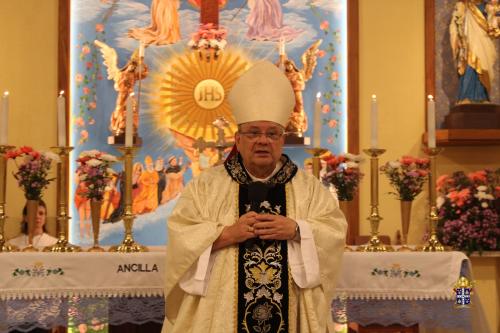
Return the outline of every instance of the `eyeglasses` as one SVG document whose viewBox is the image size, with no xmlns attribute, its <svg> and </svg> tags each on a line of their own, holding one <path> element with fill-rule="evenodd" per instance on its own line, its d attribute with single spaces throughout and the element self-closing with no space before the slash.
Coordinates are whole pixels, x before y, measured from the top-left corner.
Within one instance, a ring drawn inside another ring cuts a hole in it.
<svg viewBox="0 0 500 333">
<path fill-rule="evenodd" d="M 263 134 L 268 140 L 273 141 L 277 141 L 282 137 L 284 133 L 276 132 L 269 132 L 265 133 L 256 131 L 250 131 L 248 132 L 239 132 L 239 134 L 244 136 L 250 141 L 255 141 L 261 137 Z"/>
</svg>

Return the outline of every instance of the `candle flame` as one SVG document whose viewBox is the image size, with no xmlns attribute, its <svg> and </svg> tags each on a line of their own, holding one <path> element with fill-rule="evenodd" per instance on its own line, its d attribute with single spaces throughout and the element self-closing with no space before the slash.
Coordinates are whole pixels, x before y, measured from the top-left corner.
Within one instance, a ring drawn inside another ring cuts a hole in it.
<svg viewBox="0 0 500 333">
<path fill-rule="evenodd" d="M 319 99 L 321 98 L 321 92 L 319 92 L 316 94 L 316 98 Z"/>
<path fill-rule="evenodd" d="M 374 94 L 372 94 L 371 98 L 373 99 L 371 100 L 376 100 L 377 98 L 378 97 Z"/>
<path fill-rule="evenodd" d="M 4 91 L 3 96 L 5 97 L 9 96 L 9 91 Z"/>
<path fill-rule="evenodd" d="M 433 95 L 428 94 L 430 95 L 427 96 L 429 100 L 433 100 L 434 99 Z"/>
<path fill-rule="evenodd" d="M 59 96 L 63 96 L 65 93 L 64 89 L 63 91 L 62 89 L 59 93 Z"/>
</svg>

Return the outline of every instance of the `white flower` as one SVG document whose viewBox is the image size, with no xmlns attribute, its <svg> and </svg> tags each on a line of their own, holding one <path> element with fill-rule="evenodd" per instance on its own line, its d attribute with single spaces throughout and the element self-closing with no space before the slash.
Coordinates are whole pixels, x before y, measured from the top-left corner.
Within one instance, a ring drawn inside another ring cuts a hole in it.
<svg viewBox="0 0 500 333">
<path fill-rule="evenodd" d="M 117 162 L 117 158 L 113 155 L 109 154 L 102 154 L 100 158 L 105 161 L 112 162 Z"/>
<path fill-rule="evenodd" d="M 487 208 L 488 207 L 488 203 L 486 202 L 482 202 L 481 205 L 483 208 Z"/>
<path fill-rule="evenodd" d="M 260 207 L 263 207 L 267 209 L 271 209 L 271 206 L 269 202 L 267 201 L 263 201 L 262 203 L 261 201 Z"/>
<path fill-rule="evenodd" d="M 108 168 L 107 167 L 106 172 L 108 175 L 113 175 L 117 173 L 111 168 Z"/>
<path fill-rule="evenodd" d="M 93 158 L 89 160 L 85 163 L 92 167 L 96 167 L 102 164 L 103 162 L 94 158 Z"/>
<path fill-rule="evenodd" d="M 345 163 L 345 167 L 348 168 L 358 168 L 359 166 L 357 162 L 349 161 Z"/>
<path fill-rule="evenodd" d="M 485 185 L 481 185 L 477 187 L 477 190 L 481 192 L 486 192 L 487 188 Z"/>
<path fill-rule="evenodd" d="M 494 197 L 490 194 L 488 194 L 484 192 L 478 192 L 478 193 L 474 195 L 474 196 L 480 200 L 494 200 Z"/>
<path fill-rule="evenodd" d="M 400 167 L 401 165 L 402 164 L 398 161 L 390 161 L 389 164 L 390 167 L 395 169 Z"/>
<path fill-rule="evenodd" d="M 92 150 L 84 151 L 80 153 L 80 157 L 84 157 L 88 156 L 90 157 L 94 157 L 100 153 L 99 151 L 94 149 L 95 150 Z"/>
<path fill-rule="evenodd" d="M 444 204 L 445 200 L 443 196 L 438 196 L 440 197 L 437 197 L 436 201 L 436 205 L 439 210 L 440 208 L 443 204 Z"/>
<path fill-rule="evenodd" d="M 347 153 L 344 155 L 346 158 L 346 159 L 357 162 L 359 162 L 363 161 L 363 157 L 360 155 L 356 155 L 351 153 Z"/>
<path fill-rule="evenodd" d="M 59 155 L 56 154 L 52 152 L 44 152 L 43 155 L 47 158 L 57 163 L 60 163 L 61 161 Z"/>
</svg>

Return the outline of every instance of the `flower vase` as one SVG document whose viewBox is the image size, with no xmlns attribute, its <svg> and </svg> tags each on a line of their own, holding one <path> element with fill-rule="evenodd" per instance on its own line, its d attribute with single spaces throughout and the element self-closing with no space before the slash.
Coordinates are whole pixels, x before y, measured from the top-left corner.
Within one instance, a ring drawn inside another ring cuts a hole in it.
<svg viewBox="0 0 500 333">
<path fill-rule="evenodd" d="M 344 200 L 339 200 L 339 206 L 344 215 L 347 222 L 348 227 L 349 226 L 350 216 L 349 211 L 351 210 L 349 209 L 350 203 L 352 201 Z M 345 245 L 344 250 L 345 251 L 353 251 L 353 249 L 347 245 Z"/>
<path fill-rule="evenodd" d="M 99 246 L 99 235 L 100 227 L 101 213 L 102 201 L 100 200 L 91 199 L 90 201 L 91 219 L 92 223 L 93 239 L 93 246 L 87 251 L 92 252 L 104 252 L 104 249 Z"/>
<path fill-rule="evenodd" d="M 402 234 L 402 245 L 400 249 L 397 251 L 412 251 L 410 247 L 408 247 L 408 235 L 410 223 L 412 202 L 414 201 L 408 200 L 401 200 L 400 202 L 401 212 Z"/>
<path fill-rule="evenodd" d="M 28 231 L 28 246 L 22 249 L 23 252 L 34 252 L 39 251 L 33 245 L 33 243 L 34 229 L 38 212 L 39 200 L 32 200 L 28 199 L 26 203 L 27 213 L 26 217 L 27 221 Z"/>
</svg>

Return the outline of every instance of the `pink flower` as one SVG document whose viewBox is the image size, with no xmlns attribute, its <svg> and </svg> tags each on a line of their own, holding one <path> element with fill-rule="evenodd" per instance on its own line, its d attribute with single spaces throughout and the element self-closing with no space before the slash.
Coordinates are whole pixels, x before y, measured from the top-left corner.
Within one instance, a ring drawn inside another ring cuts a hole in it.
<svg viewBox="0 0 500 333">
<path fill-rule="evenodd" d="M 90 92 L 90 88 L 86 86 L 82 88 L 82 90 L 85 95 L 86 95 Z"/>
<path fill-rule="evenodd" d="M 87 62 L 86 63 L 86 67 L 87 69 L 91 69 L 93 67 L 93 63 L 89 61 Z"/>
<path fill-rule="evenodd" d="M 104 30 L 104 24 L 100 23 L 97 23 L 95 27 L 96 32 L 103 32 Z"/>
<path fill-rule="evenodd" d="M 326 52 L 323 50 L 319 50 L 317 51 L 317 55 L 319 58 L 323 58 L 325 56 Z"/>
<path fill-rule="evenodd" d="M 338 124 L 337 120 L 333 119 L 332 119 L 328 122 L 328 126 L 331 128 L 335 128 Z"/>
<path fill-rule="evenodd" d="M 320 29 L 325 31 L 328 30 L 329 26 L 329 22 L 327 20 L 323 20 L 325 21 L 322 21 L 320 25 Z"/>
<path fill-rule="evenodd" d="M 87 140 L 89 135 L 88 131 L 86 130 L 81 130 L 80 133 L 80 139 L 83 140 Z"/>
<path fill-rule="evenodd" d="M 90 53 L 90 51 L 91 51 L 89 46 L 88 45 L 84 45 L 81 50 L 84 55 L 86 55 Z"/>
<path fill-rule="evenodd" d="M 327 114 L 329 111 L 330 113 L 330 108 L 329 104 L 324 104 L 322 107 L 322 113 Z"/>
<path fill-rule="evenodd" d="M 78 117 L 74 119 L 74 122 L 77 127 L 81 127 L 85 126 L 85 122 L 83 118 L 82 117 Z"/>
<path fill-rule="evenodd" d="M 329 136 L 327 139 L 327 142 L 330 144 L 334 144 L 335 140 L 334 142 L 334 137 L 333 136 Z"/>
<path fill-rule="evenodd" d="M 330 58 L 331 63 L 332 62 L 336 62 L 337 60 L 337 56 L 336 55 L 332 55 Z"/>
<path fill-rule="evenodd" d="M 90 118 L 88 122 L 90 126 L 91 125 L 94 125 L 95 123 L 95 119 L 94 118 Z"/>
<path fill-rule="evenodd" d="M 409 156 L 403 156 L 400 161 L 401 163 L 406 165 L 410 165 L 414 163 L 415 163 L 415 159 L 413 157 Z"/>
<path fill-rule="evenodd" d="M 339 76 L 338 72 L 335 71 L 331 73 L 331 80 L 335 81 L 338 80 Z"/>
<path fill-rule="evenodd" d="M 83 78 L 84 78 L 82 74 L 81 73 L 77 73 L 75 76 L 75 80 L 78 84 L 79 83 L 83 82 Z"/>
<path fill-rule="evenodd" d="M 93 101 L 89 103 L 88 106 L 89 109 L 92 110 L 96 108 L 96 103 L 97 102 Z"/>
</svg>

